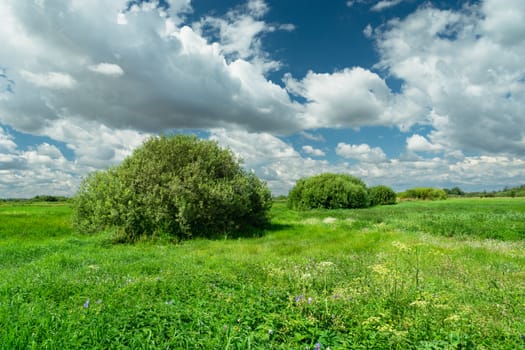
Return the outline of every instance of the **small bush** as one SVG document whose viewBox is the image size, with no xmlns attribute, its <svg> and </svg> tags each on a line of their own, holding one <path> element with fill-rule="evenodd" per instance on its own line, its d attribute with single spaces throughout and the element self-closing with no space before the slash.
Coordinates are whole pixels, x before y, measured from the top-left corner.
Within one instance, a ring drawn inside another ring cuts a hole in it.
<svg viewBox="0 0 525 350">
<path fill-rule="evenodd" d="M 390 205 L 396 203 L 396 193 L 389 186 L 380 185 L 369 188 L 368 193 L 369 193 L 370 203 L 372 206 L 377 205 Z"/>
<path fill-rule="evenodd" d="M 365 185 L 363 181 L 355 177 L 349 175 L 325 173 L 323 174 L 299 180 L 289 193 L 288 198 L 288 206 L 295 209 L 306 209 L 323 208 L 330 209 L 353 208 L 363 208 L 369 206 L 369 200 Z"/>
<path fill-rule="evenodd" d="M 419 188 L 415 188 L 407 190 L 399 194 L 400 199 L 408 199 L 429 200 L 442 200 L 447 199 L 447 195 L 445 191 L 441 189 L 433 188 L 427 188 L 421 187 Z"/>
<path fill-rule="evenodd" d="M 269 222 L 268 214 L 271 204 L 271 195 L 266 185 L 253 174 L 245 172 L 231 151 L 222 149 L 214 142 L 201 140 L 193 136 L 165 136 L 151 138 L 118 166 L 107 171 L 94 173 L 87 177 L 81 185 L 75 198 L 76 215 L 75 220 L 76 225 L 81 231 L 93 232 L 107 228 L 115 227 L 119 230 L 124 241 L 133 241 L 143 236 L 168 235 L 181 239 L 197 236 L 209 237 L 231 232 L 239 232 L 264 226 Z"/>
</svg>

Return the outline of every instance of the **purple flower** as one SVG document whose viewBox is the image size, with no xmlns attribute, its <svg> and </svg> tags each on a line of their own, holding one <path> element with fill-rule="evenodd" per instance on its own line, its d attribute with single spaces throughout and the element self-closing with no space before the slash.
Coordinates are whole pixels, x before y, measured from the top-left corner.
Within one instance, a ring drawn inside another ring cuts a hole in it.
<svg viewBox="0 0 525 350">
<path fill-rule="evenodd" d="M 83 305 L 84 308 L 88 308 L 89 306 L 89 302 L 90 302 L 88 298 Z"/>
<path fill-rule="evenodd" d="M 314 350 L 320 350 L 321 348 L 321 344 L 320 343 L 316 343 L 314 346 Z"/>
<path fill-rule="evenodd" d="M 301 301 L 304 297 L 302 294 L 300 295 L 295 297 L 295 302 L 297 303 Z"/>
</svg>

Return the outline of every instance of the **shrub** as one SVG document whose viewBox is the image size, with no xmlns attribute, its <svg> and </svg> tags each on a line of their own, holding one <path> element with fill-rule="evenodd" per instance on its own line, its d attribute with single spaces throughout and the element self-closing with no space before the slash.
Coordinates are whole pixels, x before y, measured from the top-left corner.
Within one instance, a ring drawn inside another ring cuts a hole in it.
<svg viewBox="0 0 525 350">
<path fill-rule="evenodd" d="M 271 205 L 271 195 L 266 185 L 254 175 L 243 170 L 240 164 L 231 151 L 222 149 L 215 142 L 199 140 L 196 136 L 178 136 L 152 137 L 118 166 L 107 171 L 94 173 L 87 177 L 81 185 L 75 198 L 76 215 L 75 220 L 76 225 L 81 231 L 92 232 L 113 227 L 118 228 L 124 240 L 131 241 L 143 236 L 159 235 L 169 235 L 181 239 L 197 236 L 209 237 L 230 232 L 239 232 L 264 226 L 268 223 L 268 212 Z"/>
<path fill-rule="evenodd" d="M 325 208 L 329 209 L 350 208 L 363 208 L 368 206 L 369 202 L 368 195 L 364 182 L 357 178 L 349 175 L 325 173 L 323 174 L 299 180 L 289 193 L 288 198 L 288 206 L 295 209 L 302 209 Z"/>
<path fill-rule="evenodd" d="M 390 187 L 382 185 L 371 187 L 368 191 L 371 205 L 390 205 L 396 203 L 396 194 Z"/>
<path fill-rule="evenodd" d="M 447 198 L 447 194 L 444 190 L 435 188 L 427 188 L 421 187 L 419 188 L 415 188 L 407 190 L 399 194 L 399 197 L 403 199 L 409 199 L 430 200 L 443 200 Z"/>
</svg>

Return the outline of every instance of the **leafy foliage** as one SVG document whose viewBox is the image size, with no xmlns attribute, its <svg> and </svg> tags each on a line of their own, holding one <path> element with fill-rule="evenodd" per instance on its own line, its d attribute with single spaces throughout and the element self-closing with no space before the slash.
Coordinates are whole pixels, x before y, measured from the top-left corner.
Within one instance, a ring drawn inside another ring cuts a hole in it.
<svg viewBox="0 0 525 350">
<path fill-rule="evenodd" d="M 215 142 L 199 140 L 196 136 L 157 136 L 148 140 L 120 165 L 107 171 L 91 174 L 82 184 L 76 196 L 76 224 L 81 230 L 91 232 L 110 227 L 118 227 L 125 241 L 134 240 L 142 236 L 159 235 L 170 235 L 181 239 L 196 236 L 211 236 L 231 232 L 238 232 L 264 226 L 268 221 L 268 211 L 271 205 L 271 195 L 266 185 L 253 174 L 245 172 L 231 151 L 220 148 Z"/>
<path fill-rule="evenodd" d="M 447 188 L 443 189 L 447 194 L 448 195 L 457 196 L 461 196 L 465 195 L 465 192 L 458 187 L 457 186 L 450 189 Z"/>
<path fill-rule="evenodd" d="M 372 206 L 377 205 L 390 205 L 396 203 L 396 195 L 395 191 L 391 188 L 387 186 L 383 185 L 380 185 L 369 188 L 368 191 L 370 199 L 370 203 Z"/>
<path fill-rule="evenodd" d="M 288 198 L 288 206 L 295 209 L 304 209 L 325 208 L 330 209 L 353 208 L 363 208 L 369 206 L 369 200 L 366 186 L 363 181 L 358 178 L 349 175 L 339 174 L 326 173 L 299 180 L 289 193 Z"/>
<path fill-rule="evenodd" d="M 404 192 L 400 193 L 399 196 L 402 199 L 408 199 L 429 200 L 442 200 L 447 199 L 447 194 L 444 190 L 435 188 L 417 187 L 419 188 L 415 188 L 409 189 Z"/>
</svg>

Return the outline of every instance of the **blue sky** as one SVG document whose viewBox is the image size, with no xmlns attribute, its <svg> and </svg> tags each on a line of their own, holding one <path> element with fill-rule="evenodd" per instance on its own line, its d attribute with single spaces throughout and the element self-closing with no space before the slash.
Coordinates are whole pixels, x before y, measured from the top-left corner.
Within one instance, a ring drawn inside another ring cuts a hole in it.
<svg viewBox="0 0 525 350">
<path fill-rule="evenodd" d="M 362 178 L 369 185 L 386 184 L 399 191 L 413 186 L 458 187 L 469 191 L 497 189 L 525 183 L 525 65 L 525 3 L 521 0 L 432 0 L 428 1 L 406 0 L 250 0 L 242 1 L 180 0 L 140 1 L 5 0 L 0 3 L 0 17 L 2 21 L 0 61 L 0 197 L 29 197 L 40 194 L 73 195 L 85 174 L 118 164 L 147 138 L 162 133 L 192 133 L 230 148 L 278 194 L 286 194 L 297 179 L 323 172 L 348 173 Z"/>
</svg>

